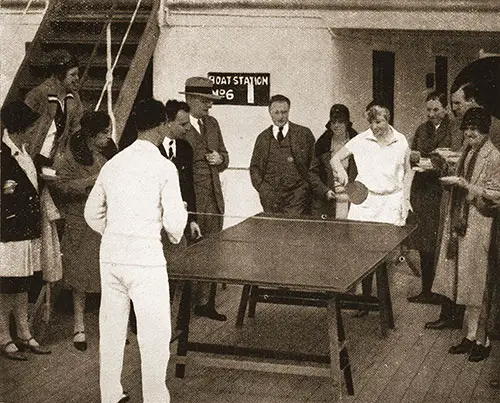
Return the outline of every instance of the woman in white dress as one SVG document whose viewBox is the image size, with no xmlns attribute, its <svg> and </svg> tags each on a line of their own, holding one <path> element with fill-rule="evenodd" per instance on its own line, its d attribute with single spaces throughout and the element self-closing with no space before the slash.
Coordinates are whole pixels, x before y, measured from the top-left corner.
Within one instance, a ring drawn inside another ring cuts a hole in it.
<svg viewBox="0 0 500 403">
<path fill-rule="evenodd" d="M 371 127 L 350 140 L 336 153 L 332 157 L 330 162 L 334 173 L 341 185 L 345 186 L 348 182 L 348 175 L 343 164 L 346 159 L 353 155 L 358 172 L 355 180 L 364 184 L 369 191 L 366 200 L 360 204 L 350 204 L 347 219 L 352 220 L 385 223 L 401 226 L 405 225 L 410 207 L 411 169 L 409 157 L 410 151 L 408 143 L 405 136 L 397 131 L 389 124 L 390 118 L 390 112 L 387 107 L 375 104 L 367 110 L 366 117 Z M 371 295 L 371 287 L 373 274 L 363 281 L 363 295 Z M 368 312 L 363 310 L 358 312 L 358 316 L 365 316 Z"/>
</svg>

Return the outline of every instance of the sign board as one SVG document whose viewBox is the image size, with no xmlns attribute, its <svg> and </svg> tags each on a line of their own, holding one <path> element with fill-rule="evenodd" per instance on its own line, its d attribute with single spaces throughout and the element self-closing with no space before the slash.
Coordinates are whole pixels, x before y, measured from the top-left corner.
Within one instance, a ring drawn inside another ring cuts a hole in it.
<svg viewBox="0 0 500 403">
<path fill-rule="evenodd" d="M 270 73 L 238 73 L 208 72 L 208 78 L 214 83 L 214 88 L 213 93 L 224 98 L 214 101 L 214 104 L 233 105 L 244 105 L 267 106 L 270 98 Z"/>
</svg>

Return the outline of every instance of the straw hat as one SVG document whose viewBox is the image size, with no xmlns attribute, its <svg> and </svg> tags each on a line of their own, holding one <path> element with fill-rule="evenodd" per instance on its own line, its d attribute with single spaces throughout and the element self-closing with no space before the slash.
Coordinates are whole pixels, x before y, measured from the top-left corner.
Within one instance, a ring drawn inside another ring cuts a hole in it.
<svg viewBox="0 0 500 403">
<path fill-rule="evenodd" d="M 215 100 L 223 99 L 221 98 L 223 97 L 213 94 L 213 84 L 211 80 L 207 78 L 203 77 L 191 77 L 186 80 L 185 85 L 185 90 L 178 93 L 183 94 L 195 95 Z"/>
</svg>

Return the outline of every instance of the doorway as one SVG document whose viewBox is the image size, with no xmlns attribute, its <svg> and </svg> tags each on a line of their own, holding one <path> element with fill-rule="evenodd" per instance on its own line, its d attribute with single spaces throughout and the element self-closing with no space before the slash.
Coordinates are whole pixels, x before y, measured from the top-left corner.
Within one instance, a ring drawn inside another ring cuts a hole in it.
<svg viewBox="0 0 500 403">
<path fill-rule="evenodd" d="M 395 56 L 394 52 L 382 51 L 373 51 L 372 56 L 372 95 L 375 102 L 388 107 L 391 115 L 390 124 L 393 125 L 394 115 L 394 108 L 395 64 Z"/>
</svg>

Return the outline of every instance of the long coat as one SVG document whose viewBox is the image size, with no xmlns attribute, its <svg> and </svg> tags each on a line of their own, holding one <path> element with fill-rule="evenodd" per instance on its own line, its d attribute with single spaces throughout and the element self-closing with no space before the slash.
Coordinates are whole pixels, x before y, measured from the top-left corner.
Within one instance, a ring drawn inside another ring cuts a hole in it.
<svg viewBox="0 0 500 403">
<path fill-rule="evenodd" d="M 459 237 L 458 246 L 458 255 L 454 258 L 447 258 L 447 251 L 450 240 L 450 226 L 451 200 L 446 207 L 446 211 L 444 217 L 442 237 L 437 262 L 436 273 L 432 289 L 433 292 L 443 295 L 460 304 L 482 307 L 485 299 L 486 283 L 489 260 L 489 251 L 491 238 L 493 217 L 483 216 L 478 208 L 477 202 L 470 205 L 468 220 L 468 226 L 464 237 Z M 488 139 L 479 152 L 470 182 L 471 184 L 484 188 L 490 194 L 500 200 L 500 153 Z"/>
<path fill-rule="evenodd" d="M 193 173 L 195 194 L 198 212 L 210 213 L 223 215 L 225 210 L 224 200 L 221 186 L 220 175 L 229 165 L 229 156 L 223 140 L 222 134 L 217 120 L 211 116 L 204 116 L 202 119 L 204 130 L 200 135 L 192 125 L 185 133 L 184 138 L 191 146 L 193 150 Z M 222 231 L 223 217 L 216 215 L 198 215 L 197 221 L 204 236 L 205 235 Z M 221 164 L 217 165 L 208 165 L 202 156 L 208 151 L 217 151 L 221 156 L 223 160 Z M 202 169 L 208 169 L 210 173 L 210 185 L 200 178 L 198 171 L 200 164 L 206 164 Z M 199 141 L 201 136 L 203 141 Z"/>
<path fill-rule="evenodd" d="M 63 269 L 63 281 L 69 287 L 82 291 L 95 293 L 100 292 L 99 253 L 101 238 L 99 234 L 91 229 L 86 223 L 84 217 L 84 209 L 87 198 L 100 170 L 106 161 L 105 157 L 99 154 L 94 154 L 94 163 L 90 166 L 79 164 L 73 157 L 68 147 L 65 153 L 55 161 L 54 167 L 57 173 L 62 179 L 55 182 L 52 192 L 65 219 L 65 228 L 61 246 Z"/>
<path fill-rule="evenodd" d="M 412 182 L 411 195 L 411 202 L 413 209 L 417 216 L 418 220 L 418 226 L 411 236 L 411 244 L 422 253 L 427 253 L 433 262 L 437 243 L 440 214 L 440 207 L 442 196 L 442 187 L 439 181 L 439 174 L 435 171 L 426 171 L 424 172 L 416 172 Z M 432 122 L 428 121 L 420 125 L 417 129 L 413 140 L 411 150 L 420 152 L 422 157 L 429 157 L 430 153 L 437 148 L 450 148 L 452 144 L 450 121 L 447 115 L 437 130 L 435 128 Z"/>
<path fill-rule="evenodd" d="M 37 238 L 41 236 L 41 209 L 39 195 L 38 191 L 32 183 L 24 171 L 12 155 L 12 150 L 2 140 L 0 157 L 1 163 L 1 189 L 3 189 L 6 181 L 11 180 L 17 183 L 15 190 L 12 194 L 5 194 L 2 192 L 0 205 L 1 221 L 0 233 L 1 235 L 1 242 L 8 242 L 25 240 Z"/>
</svg>

